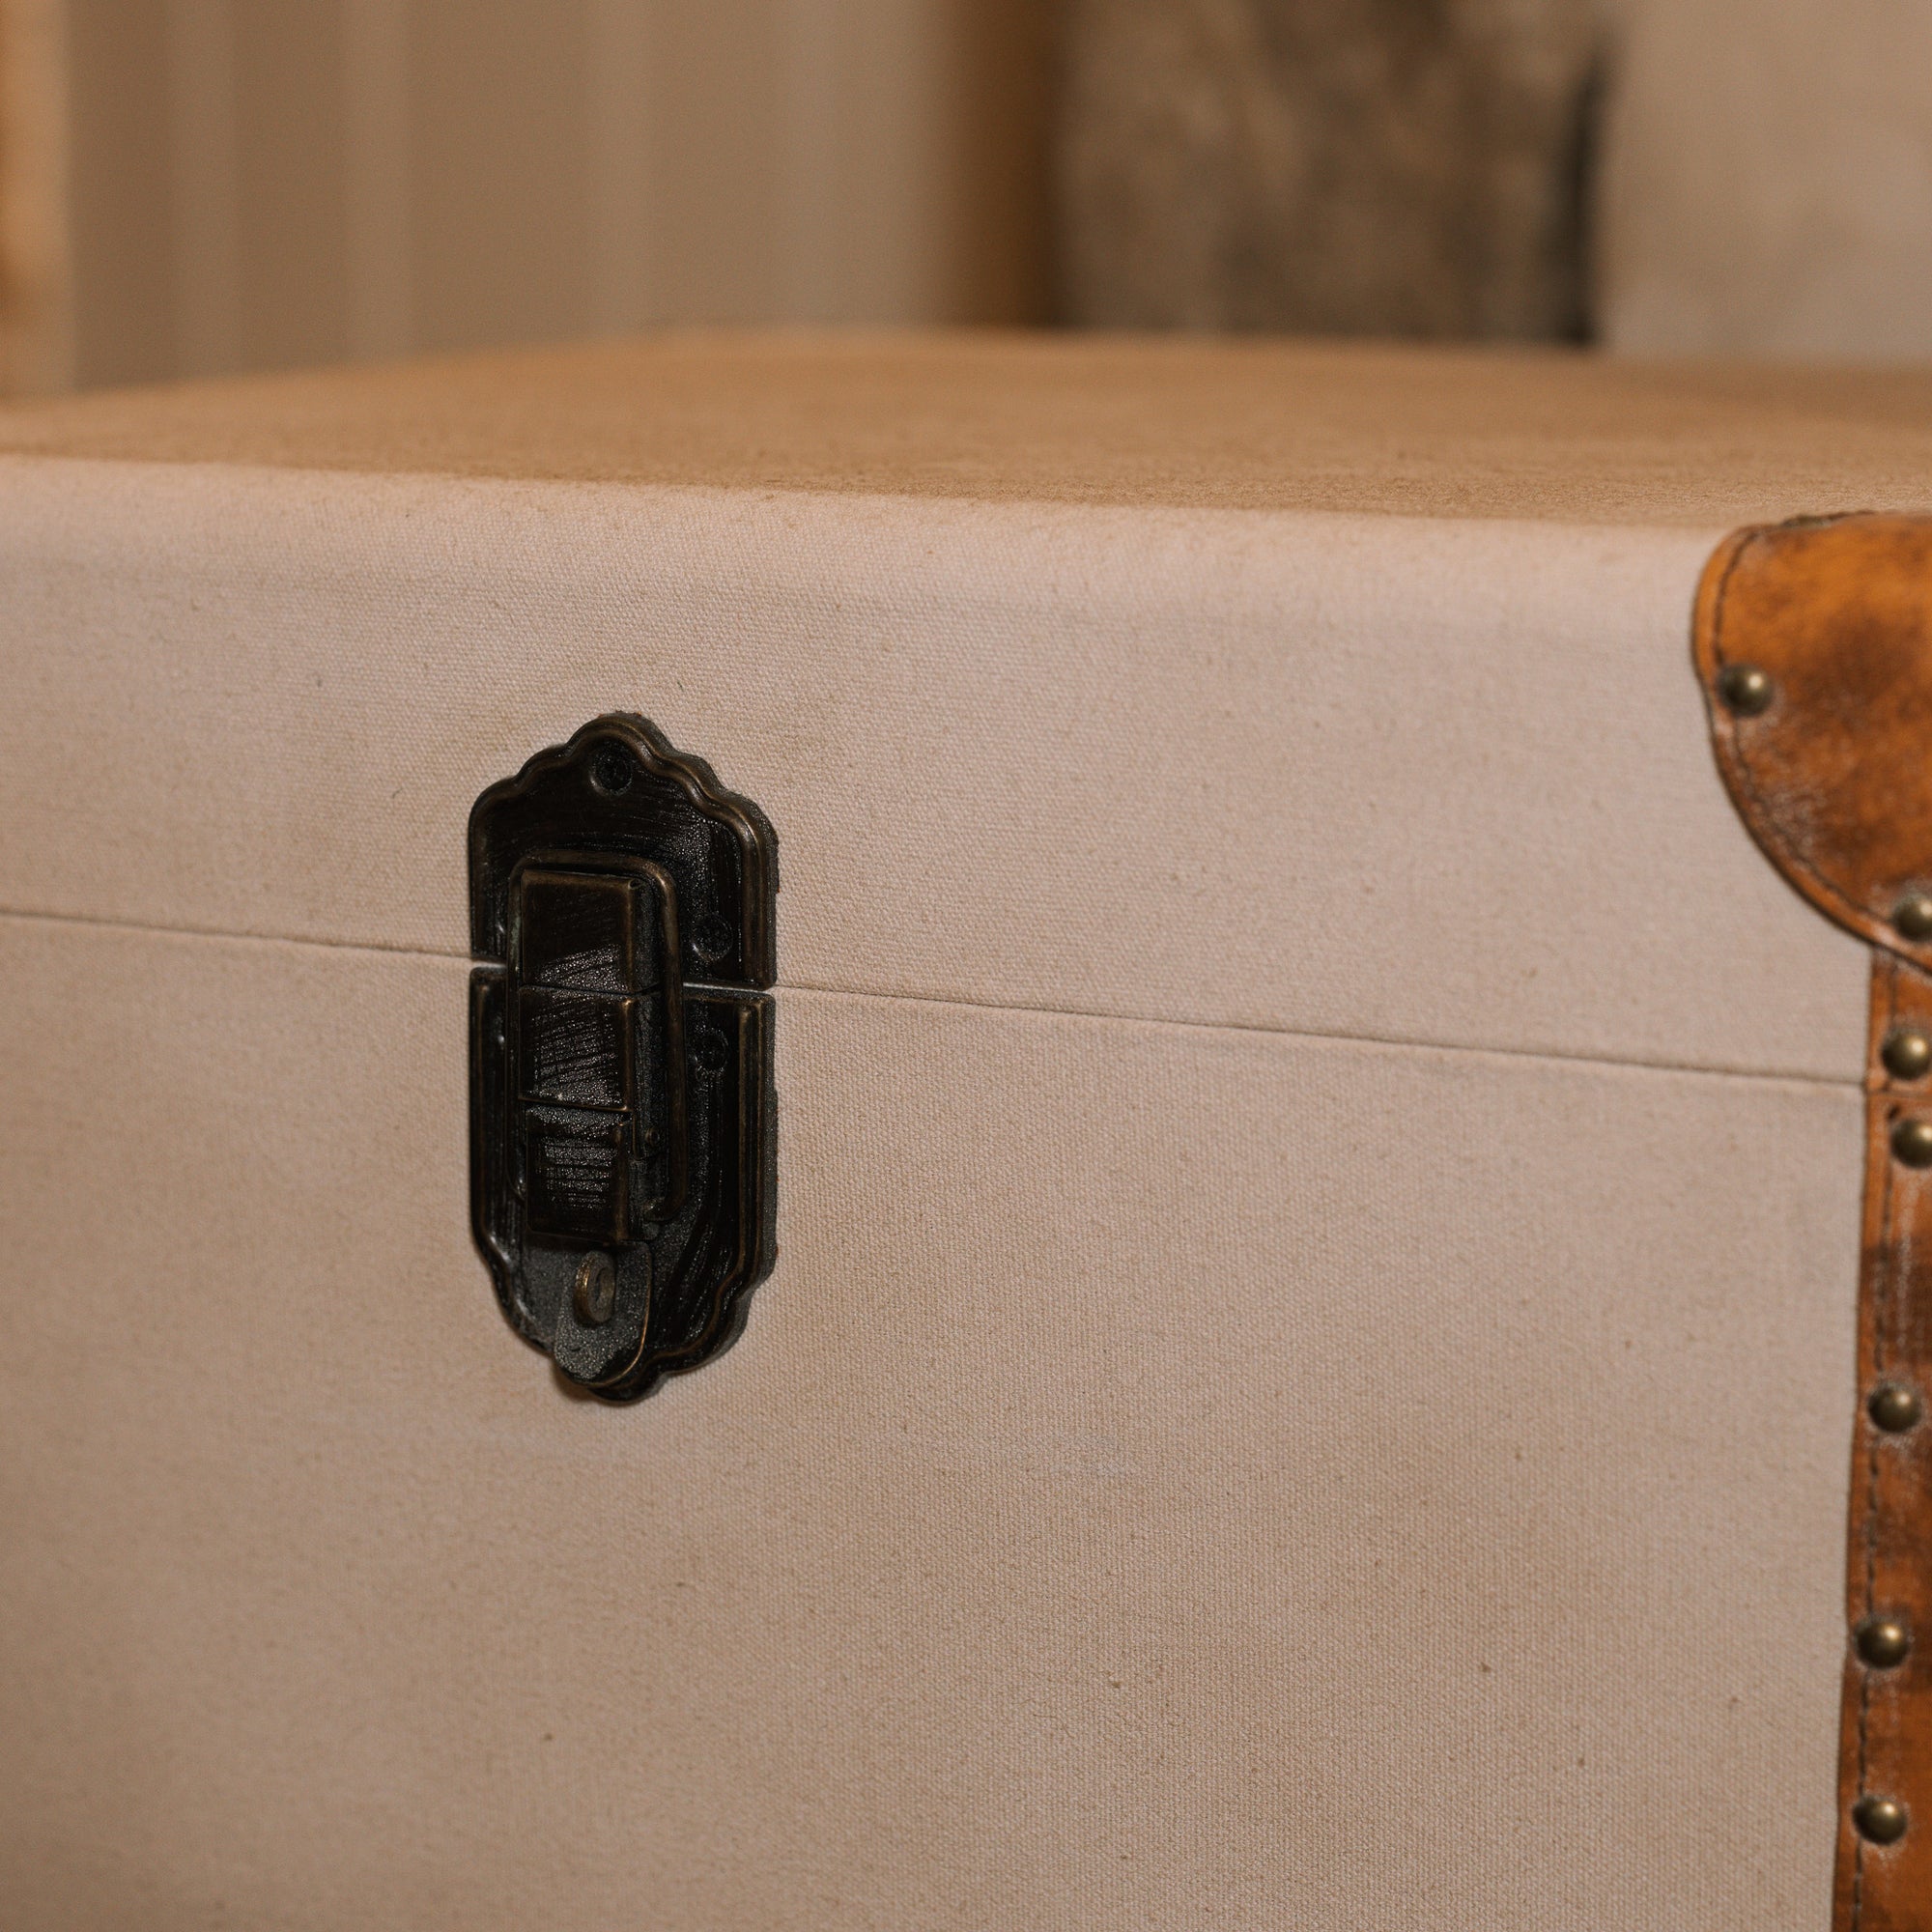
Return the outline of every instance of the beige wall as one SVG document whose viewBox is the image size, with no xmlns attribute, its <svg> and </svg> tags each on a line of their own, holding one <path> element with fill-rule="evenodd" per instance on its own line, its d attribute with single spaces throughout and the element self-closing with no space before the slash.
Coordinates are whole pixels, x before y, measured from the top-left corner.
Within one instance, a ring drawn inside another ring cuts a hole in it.
<svg viewBox="0 0 1932 1932">
<path fill-rule="evenodd" d="M 1038 0 L 69 0 L 75 366 L 89 384 L 623 330 L 662 320 L 1011 321 L 1035 315 L 1043 286 L 1040 168 L 1045 10 Z"/>
<path fill-rule="evenodd" d="M 1637 352 L 1762 354 L 1881 359 L 1932 356 L 1932 0 L 1622 0 L 1628 14 L 1605 148 L 1601 300 L 1604 334 L 1610 347 Z"/>
</svg>

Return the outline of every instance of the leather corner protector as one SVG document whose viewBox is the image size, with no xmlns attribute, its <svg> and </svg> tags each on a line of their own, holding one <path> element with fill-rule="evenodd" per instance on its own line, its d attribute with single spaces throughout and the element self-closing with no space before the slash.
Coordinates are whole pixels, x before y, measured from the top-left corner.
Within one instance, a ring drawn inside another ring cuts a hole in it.
<svg viewBox="0 0 1932 1932">
<path fill-rule="evenodd" d="M 1859 1277 L 1858 1400 L 1853 1418 L 1833 1932 L 1932 1932 L 1932 517 L 1861 514 L 1743 529 L 1724 541 L 1707 565 L 1698 589 L 1692 644 L 1721 777 L 1749 832 L 1786 880 L 1822 912 L 1873 947 L 1865 1082 L 1865 1180 Z"/>
<path fill-rule="evenodd" d="M 1932 932 L 1901 933 L 1892 917 L 1902 905 L 1932 894 L 1932 517 L 1862 513 L 1740 529 L 1719 547 L 1703 572 L 1696 602 L 1693 652 L 1722 779 L 1750 833 L 1785 878 L 1825 915 L 1876 946 L 1932 972 Z"/>
</svg>

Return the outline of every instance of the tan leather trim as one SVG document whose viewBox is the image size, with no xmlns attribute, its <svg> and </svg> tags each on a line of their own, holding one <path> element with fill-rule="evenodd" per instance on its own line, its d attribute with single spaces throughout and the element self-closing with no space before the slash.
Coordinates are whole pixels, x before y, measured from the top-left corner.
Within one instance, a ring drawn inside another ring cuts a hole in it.
<svg viewBox="0 0 1932 1932">
<path fill-rule="evenodd" d="M 1873 944 L 1860 1303 L 1860 1383 L 1855 1406 L 1834 1922 L 1837 1932 L 1927 1932 L 1932 1926 L 1932 1146 L 1899 1151 L 1899 1127 L 1932 1121 L 1932 1052 L 1888 1065 L 1887 1042 L 1916 1033 L 1932 1042 L 1932 933 L 1901 933 L 1893 915 L 1904 899 L 1932 893 L 1932 519 L 1863 515 L 1741 530 L 1718 549 L 1699 584 L 1693 647 L 1721 775 L 1751 835 L 1789 882 L 1818 908 Z M 1888 1390 L 1895 1407 L 1886 1428 L 1872 1404 Z M 1739 686 L 1753 671 L 1770 682 Z"/>
<path fill-rule="evenodd" d="M 1932 979 L 1881 952 L 1873 959 L 1859 1345 L 1861 1399 L 1856 1407 L 1847 1575 L 1848 1643 L 1844 1677 L 1835 1923 L 1840 1932 L 1921 1932 L 1932 1925 L 1932 1422 L 1894 1434 L 1875 1426 L 1867 1398 L 1882 1386 L 1932 1392 L 1932 1170 L 1915 1169 L 1893 1156 L 1890 1136 L 1901 1122 L 1932 1118 L 1932 1078 L 1898 1080 L 1886 1071 L 1884 1042 L 1901 1029 L 1932 1033 Z M 1893 1800 L 1908 1811 L 1906 1835 L 1889 1846 L 1870 1842 L 1857 1827 L 1856 1807 L 1866 1797 Z M 1858 1634 L 1882 1621 L 1897 1621 L 1913 1640 L 1903 1663 L 1873 1668 L 1860 1657 Z"/>
<path fill-rule="evenodd" d="M 1694 655 L 1708 699 L 1719 769 L 1747 828 L 1787 879 L 1827 915 L 1870 941 L 1932 971 L 1932 935 L 1903 936 L 1891 924 L 1892 910 L 1907 894 L 1932 893 L 1932 517 L 1861 515 L 1743 529 L 1720 546 L 1704 572 L 1697 602 Z M 1742 715 L 1719 695 L 1724 672 L 1755 668 L 1772 679 L 1769 709 Z"/>
</svg>

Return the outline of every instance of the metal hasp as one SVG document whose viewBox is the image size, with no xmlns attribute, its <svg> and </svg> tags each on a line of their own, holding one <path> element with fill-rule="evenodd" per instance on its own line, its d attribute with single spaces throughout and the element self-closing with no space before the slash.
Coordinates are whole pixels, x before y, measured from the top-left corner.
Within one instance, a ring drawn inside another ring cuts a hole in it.
<svg viewBox="0 0 1932 1932">
<path fill-rule="evenodd" d="M 775 1261 L 775 1114 L 772 985 L 775 976 L 776 838 L 759 809 L 724 789 L 703 761 L 678 753 L 640 716 L 602 716 L 479 796 L 469 817 L 471 1189 L 473 1230 L 507 1320 L 573 1382 L 611 1402 L 644 1396 L 664 1375 L 699 1366 L 736 1338 L 748 1294 Z"/>
</svg>

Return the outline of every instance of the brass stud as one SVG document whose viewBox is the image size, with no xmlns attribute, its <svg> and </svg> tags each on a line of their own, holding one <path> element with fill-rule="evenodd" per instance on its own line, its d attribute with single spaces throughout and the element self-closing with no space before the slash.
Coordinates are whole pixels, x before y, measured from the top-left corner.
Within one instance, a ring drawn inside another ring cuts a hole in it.
<svg viewBox="0 0 1932 1932">
<path fill-rule="evenodd" d="M 1904 1662 L 1911 1649 L 1910 1632 L 1900 1620 L 1889 1617 L 1873 1617 L 1859 1626 L 1856 1637 L 1858 1655 L 1864 1663 L 1875 1669 L 1892 1669 Z"/>
<path fill-rule="evenodd" d="M 1769 675 L 1759 668 L 1747 665 L 1731 665 L 1720 672 L 1718 682 L 1719 693 L 1727 708 L 1736 715 L 1747 717 L 1759 716 L 1769 708 L 1775 697 L 1775 688 Z"/>
<path fill-rule="evenodd" d="M 1903 895 L 1892 909 L 1891 923 L 1900 935 L 1910 940 L 1932 938 L 1932 895 L 1916 893 Z"/>
<path fill-rule="evenodd" d="M 1909 1821 L 1905 1807 L 1895 1800 L 1885 1797 L 1866 1795 L 1859 1800 L 1853 1809 L 1854 1822 L 1861 1835 L 1875 1845 L 1892 1845 L 1905 1835 Z"/>
<path fill-rule="evenodd" d="M 1874 1425 L 1887 1434 L 1902 1434 L 1916 1427 L 1922 1415 L 1922 1403 L 1917 1391 L 1902 1384 L 1888 1382 L 1879 1385 L 1868 1399 L 1867 1411 Z"/>
<path fill-rule="evenodd" d="M 1891 1130 L 1890 1145 L 1893 1155 L 1901 1164 L 1914 1169 L 1932 1168 L 1932 1121 L 1917 1119 L 1900 1120 Z"/>
<path fill-rule="evenodd" d="M 586 1255 L 578 1266 L 573 1289 L 573 1306 L 581 1325 L 595 1327 L 607 1324 L 614 1314 L 617 1285 L 614 1265 L 609 1255 L 599 1252 Z"/>
<path fill-rule="evenodd" d="M 1918 1080 L 1932 1069 L 1932 1038 L 1922 1032 L 1908 1028 L 1894 1031 L 1884 1041 L 1880 1055 L 1888 1071 L 1899 1080 Z"/>
</svg>

